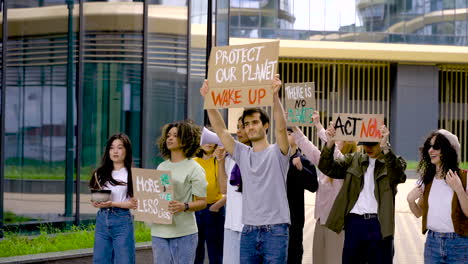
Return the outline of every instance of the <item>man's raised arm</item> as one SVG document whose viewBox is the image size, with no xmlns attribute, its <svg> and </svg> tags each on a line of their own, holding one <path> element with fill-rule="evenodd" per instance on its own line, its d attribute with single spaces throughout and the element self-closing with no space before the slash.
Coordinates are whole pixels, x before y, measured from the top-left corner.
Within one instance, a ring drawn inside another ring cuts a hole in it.
<svg viewBox="0 0 468 264">
<path fill-rule="evenodd" d="M 273 80 L 272 86 L 273 92 L 273 112 L 275 123 L 275 134 L 277 143 L 280 148 L 281 152 L 285 155 L 287 155 L 289 150 L 289 144 L 287 134 L 287 125 L 283 107 L 279 97 L 279 91 L 281 87 L 281 81 L 279 78 L 279 74 L 276 74 Z"/>
<path fill-rule="evenodd" d="M 234 151 L 235 145 L 235 140 L 228 131 L 222 116 L 219 111 L 220 110 L 214 109 L 207 109 L 208 116 L 212 127 L 215 132 L 220 139 L 225 148 L 226 151 L 232 155 Z M 200 89 L 200 93 L 204 99 L 207 94 L 208 96 L 209 91 L 208 80 L 204 80 L 202 87 Z"/>
</svg>

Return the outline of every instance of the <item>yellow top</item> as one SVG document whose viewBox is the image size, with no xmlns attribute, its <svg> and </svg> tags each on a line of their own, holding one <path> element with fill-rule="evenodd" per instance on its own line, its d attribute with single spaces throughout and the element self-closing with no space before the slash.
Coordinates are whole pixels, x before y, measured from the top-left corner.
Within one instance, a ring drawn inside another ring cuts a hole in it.
<svg viewBox="0 0 468 264">
<path fill-rule="evenodd" d="M 221 194 L 218 182 L 218 163 L 213 156 L 212 158 L 206 159 L 206 160 L 202 158 L 194 158 L 194 160 L 200 164 L 204 169 L 206 173 L 206 181 L 208 182 L 207 189 L 207 204 L 212 204 L 216 202 L 222 198 L 222 194 Z"/>
</svg>

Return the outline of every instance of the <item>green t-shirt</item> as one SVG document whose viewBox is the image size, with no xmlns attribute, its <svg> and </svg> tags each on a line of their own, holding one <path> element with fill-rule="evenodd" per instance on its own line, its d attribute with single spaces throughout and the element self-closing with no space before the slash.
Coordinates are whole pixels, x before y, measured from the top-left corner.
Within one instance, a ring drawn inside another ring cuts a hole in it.
<svg viewBox="0 0 468 264">
<path fill-rule="evenodd" d="M 186 159 L 182 161 L 174 163 L 169 160 L 164 161 L 158 166 L 157 170 L 171 171 L 172 177 L 172 182 L 174 190 L 174 194 L 173 199 L 182 202 L 191 202 L 193 199 L 193 195 L 200 197 L 206 197 L 206 191 L 207 183 L 204 169 L 195 161 L 191 159 Z M 156 237 L 167 238 L 171 238 L 184 236 L 196 233 L 198 232 L 194 212 L 187 211 L 189 212 L 181 212 L 174 215 L 172 224 L 151 224 L 151 235 Z"/>
</svg>

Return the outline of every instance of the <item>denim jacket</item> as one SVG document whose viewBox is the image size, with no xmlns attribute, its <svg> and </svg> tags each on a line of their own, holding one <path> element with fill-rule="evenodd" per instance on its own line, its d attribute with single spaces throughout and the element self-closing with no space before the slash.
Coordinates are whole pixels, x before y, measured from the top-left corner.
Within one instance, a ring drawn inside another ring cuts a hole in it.
<svg viewBox="0 0 468 264">
<path fill-rule="evenodd" d="M 367 154 L 361 153 L 354 153 L 346 155 L 340 159 L 334 160 L 333 156 L 334 148 L 330 149 L 325 146 L 322 150 L 318 167 L 322 172 L 330 177 L 338 179 L 344 179 L 343 185 L 337 196 L 327 221 L 326 226 L 330 229 L 338 233 L 343 230 L 345 218 L 357 202 L 360 193 L 364 185 L 364 175 L 369 165 L 369 158 Z M 374 192 L 378 205 L 378 217 L 381 227 L 382 238 L 394 235 L 395 197 L 397 190 L 397 184 L 406 182 L 405 168 L 406 170 L 406 163 L 403 158 L 396 156 L 391 150 L 386 154 L 381 153 L 377 158 L 374 171 L 375 188 Z"/>
</svg>

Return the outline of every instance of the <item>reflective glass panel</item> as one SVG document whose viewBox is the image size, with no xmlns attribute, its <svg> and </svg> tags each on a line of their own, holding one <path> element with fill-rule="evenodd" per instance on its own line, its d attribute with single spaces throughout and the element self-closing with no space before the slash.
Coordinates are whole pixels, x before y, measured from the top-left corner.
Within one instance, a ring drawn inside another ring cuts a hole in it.
<svg viewBox="0 0 468 264">
<path fill-rule="evenodd" d="M 144 95 L 143 102 L 145 109 L 142 120 L 144 129 L 142 151 L 144 159 L 142 164 L 146 168 L 156 168 L 159 163 L 163 160 L 159 153 L 156 141 L 160 137 L 162 126 L 167 123 L 185 119 L 187 111 L 187 47 L 188 39 L 187 37 L 188 9 L 186 5 L 186 1 L 150 1 L 148 13 L 148 63 L 146 71 L 147 75 L 147 80 Z M 203 14 L 199 17 L 202 21 Z"/>
<path fill-rule="evenodd" d="M 49 1 L 35 1 L 19 0 L 17 1 L 8 1 L 8 59 L 6 95 L 5 179 L 5 215 L 10 219 L 5 222 L 14 223 L 29 221 L 46 221 L 65 220 L 65 170 L 67 66 L 69 62 L 75 67 L 74 59 L 68 56 L 67 49 L 72 43 L 68 42 L 67 36 L 70 32 L 76 40 L 76 27 L 68 23 L 69 9 L 77 9 L 78 5 L 70 1 L 61 0 Z M 68 216 L 72 216 L 71 199 L 68 205 Z M 73 89 L 74 79 L 72 79 L 69 87 Z"/>
</svg>

